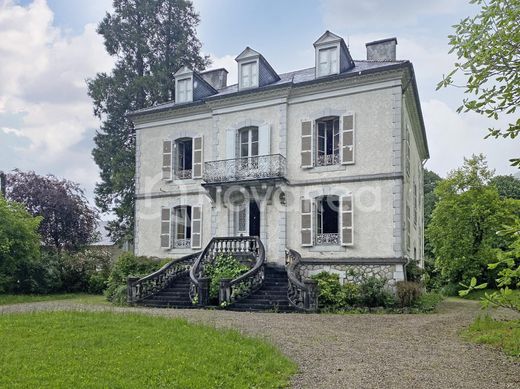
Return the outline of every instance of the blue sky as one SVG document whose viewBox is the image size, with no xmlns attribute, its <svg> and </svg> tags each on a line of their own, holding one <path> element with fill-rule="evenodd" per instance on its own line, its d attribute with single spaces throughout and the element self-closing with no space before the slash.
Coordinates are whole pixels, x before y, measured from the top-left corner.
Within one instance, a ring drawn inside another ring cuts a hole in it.
<svg viewBox="0 0 520 389">
<path fill-rule="evenodd" d="M 409 59 L 414 63 L 432 158 L 425 166 L 443 175 L 461 164 L 464 156 L 482 152 L 488 156 L 489 164 L 501 174 L 516 173 L 506 160 L 517 155 L 518 143 L 510 140 L 483 140 L 487 127 L 496 124 L 474 114 L 459 115 L 455 112 L 462 98 L 461 90 L 454 88 L 435 91 L 435 85 L 449 69 L 455 58 L 448 55 L 448 36 L 452 31 L 451 25 L 476 12 L 476 8 L 464 0 L 440 0 L 429 2 L 406 0 L 355 0 L 195 0 L 194 5 L 202 17 L 198 32 L 205 54 L 211 55 L 214 67 L 226 67 L 230 72 L 230 81 L 236 78 L 235 56 L 247 45 L 262 53 L 275 69 L 280 73 L 313 66 L 313 42 L 327 29 L 345 38 L 355 59 L 365 59 L 365 42 L 394 36 L 398 38 L 397 55 L 399 59 Z M 95 32 L 96 25 L 111 8 L 111 0 L 0 0 L 0 149 L 0 170 L 9 170 L 16 167 L 68 178 L 81 183 L 91 199 L 98 172 L 90 154 L 93 145 L 92 138 L 99 123 L 93 116 L 91 104 L 87 96 L 84 80 L 101 71 L 109 71 L 114 61 L 104 52 L 103 41 Z"/>
</svg>

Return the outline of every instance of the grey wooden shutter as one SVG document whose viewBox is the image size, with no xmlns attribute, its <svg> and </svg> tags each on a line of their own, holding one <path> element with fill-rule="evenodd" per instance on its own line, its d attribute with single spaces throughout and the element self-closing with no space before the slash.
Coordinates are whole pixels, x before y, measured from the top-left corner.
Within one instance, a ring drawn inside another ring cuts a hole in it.
<svg viewBox="0 0 520 389">
<path fill-rule="evenodd" d="M 313 223 L 312 200 L 303 198 L 301 200 L 301 238 L 302 246 L 313 246 Z"/>
<path fill-rule="evenodd" d="M 170 140 L 163 140 L 163 150 L 162 154 L 163 158 L 162 167 L 162 178 L 165 180 L 172 180 L 172 141 Z"/>
<path fill-rule="evenodd" d="M 354 151 L 355 147 L 354 128 L 354 114 L 350 114 L 342 117 L 342 132 L 341 142 L 342 146 L 341 151 L 341 158 L 342 164 L 352 164 L 355 162 Z"/>
<path fill-rule="evenodd" d="M 233 129 L 228 129 L 226 132 L 226 159 L 234 159 L 235 157 L 236 131 Z"/>
<path fill-rule="evenodd" d="M 301 125 L 301 168 L 313 168 L 313 146 L 312 125 L 312 121 L 303 121 Z"/>
<path fill-rule="evenodd" d="M 191 215 L 191 248 L 201 248 L 202 242 L 202 206 L 192 206 Z"/>
<path fill-rule="evenodd" d="M 203 162 L 203 140 L 202 136 L 198 137 L 193 137 L 193 143 L 192 154 L 193 152 L 192 161 L 193 167 L 192 174 L 192 178 L 202 178 Z"/>
<path fill-rule="evenodd" d="M 346 246 L 352 246 L 354 243 L 354 223 L 353 202 L 353 198 L 352 194 L 341 196 L 340 213 L 341 211 L 340 223 L 341 245 Z"/>
<path fill-rule="evenodd" d="M 264 124 L 266 125 L 259 126 L 258 130 L 259 132 L 259 151 L 258 155 L 267 155 L 271 154 L 270 149 L 271 151 L 270 142 L 270 135 L 271 129 L 269 124 Z"/>
<path fill-rule="evenodd" d="M 161 227 L 160 240 L 161 248 L 167 249 L 171 248 L 171 235 L 172 231 L 171 218 L 172 209 L 164 207 L 161 210 Z"/>
</svg>

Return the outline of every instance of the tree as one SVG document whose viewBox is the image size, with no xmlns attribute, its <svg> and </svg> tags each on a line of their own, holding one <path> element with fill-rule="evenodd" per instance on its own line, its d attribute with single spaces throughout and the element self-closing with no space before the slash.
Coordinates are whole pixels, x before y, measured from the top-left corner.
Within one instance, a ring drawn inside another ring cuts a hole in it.
<svg viewBox="0 0 520 389">
<path fill-rule="evenodd" d="M 520 200 L 520 179 L 515 178 L 513 175 L 499 175 L 501 176 L 496 176 L 491 179 L 490 183 L 496 187 L 500 196 L 503 198 L 510 198 Z"/>
<path fill-rule="evenodd" d="M 40 255 L 40 237 L 37 231 L 41 218 L 31 216 L 24 208 L 21 204 L 5 200 L 2 195 L 0 198 L 0 293 L 16 292 L 26 290 L 26 285 L 30 278 L 26 276 L 25 271 L 30 263 L 37 261 Z"/>
<path fill-rule="evenodd" d="M 437 200 L 435 193 L 435 189 L 438 184 L 443 180 L 439 175 L 432 171 L 425 169 L 424 172 L 424 220 L 424 224 L 428 225 L 434 208 Z"/>
<path fill-rule="evenodd" d="M 488 168 L 484 156 L 480 155 L 465 160 L 464 166 L 451 172 L 446 179 L 439 184 L 435 190 L 438 201 L 433 213 L 431 221 L 427 229 L 427 235 L 432 245 L 435 258 L 435 265 L 445 281 L 454 283 L 467 282 L 474 276 L 482 281 L 494 280 L 495 275 L 487 271 L 487 263 L 497 257 L 498 250 L 506 248 L 511 239 L 504 236 L 499 236 L 495 233 L 504 225 L 512 222 L 517 219 L 520 211 L 520 201 L 500 198 L 496 188 L 489 184 L 493 174 Z"/>
<path fill-rule="evenodd" d="M 23 172 L 15 170 L 7 177 L 7 198 L 23 204 L 29 213 L 34 216 L 41 216 L 42 220 L 39 226 L 39 231 L 44 245 L 60 251 L 64 249 L 75 251 L 94 241 L 96 237 L 97 211 L 89 205 L 82 189 L 76 183 L 63 179 L 59 179 L 52 175 L 40 176 L 33 172 Z"/>
<path fill-rule="evenodd" d="M 455 52 L 459 61 L 454 65 L 454 69 L 438 84 L 437 89 L 455 84 L 454 76 L 460 73 L 465 80 L 465 93 L 470 96 L 463 99 L 463 103 L 457 112 L 465 112 L 472 111 L 496 119 L 513 114 L 520 103 L 520 23 L 520 0 L 471 0 L 470 3 L 476 4 L 481 7 L 480 11 L 475 17 L 467 17 L 454 26 L 455 34 L 449 35 L 450 53 Z M 488 136 L 510 138 L 515 138 L 520 132 L 520 118 L 509 116 L 510 122 L 507 129 L 490 128 Z M 511 159 L 513 165 L 520 167 L 520 158 Z"/>
<path fill-rule="evenodd" d="M 202 70 L 210 61 L 200 55 L 201 44 L 197 38 L 195 29 L 199 22 L 199 18 L 190 1 L 184 0 L 113 0 L 113 14 L 107 13 L 96 31 L 103 36 L 107 52 L 117 60 L 111 74 L 98 73 L 94 79 L 88 81 L 88 92 L 93 101 L 95 115 L 103 122 L 94 139 L 93 157 L 100 169 L 101 182 L 96 186 L 96 204 L 102 211 L 115 213 L 116 219 L 108 225 L 110 237 L 118 241 L 132 239 L 134 222 L 135 168 L 135 133 L 132 122 L 125 116 L 127 112 L 139 109 L 170 100 L 174 97 L 174 82 L 173 75 L 181 66 L 186 65 L 195 70 Z"/>
</svg>

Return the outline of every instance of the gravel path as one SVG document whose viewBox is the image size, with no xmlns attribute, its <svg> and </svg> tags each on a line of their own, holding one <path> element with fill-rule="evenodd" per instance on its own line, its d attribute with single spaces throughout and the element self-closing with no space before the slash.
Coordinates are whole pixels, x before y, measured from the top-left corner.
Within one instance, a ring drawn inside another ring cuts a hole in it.
<svg viewBox="0 0 520 389">
<path fill-rule="evenodd" d="M 520 388 L 520 363 L 491 348 L 467 343 L 460 339 L 456 333 L 472 321 L 479 309 L 477 302 L 454 299 L 444 302 L 439 313 L 425 315 L 336 315 L 255 313 L 203 310 L 182 310 L 131 308 L 120 308 L 98 305 L 85 305 L 64 301 L 45 302 L 0 306 L 0 314 L 6 313 L 48 310 L 73 310 L 133 312 L 184 318 L 192 322 L 237 329 L 246 334 L 261 337 L 275 344 L 287 355 L 298 363 L 301 371 L 293 378 L 293 387 L 298 388 L 515 388 Z"/>
</svg>

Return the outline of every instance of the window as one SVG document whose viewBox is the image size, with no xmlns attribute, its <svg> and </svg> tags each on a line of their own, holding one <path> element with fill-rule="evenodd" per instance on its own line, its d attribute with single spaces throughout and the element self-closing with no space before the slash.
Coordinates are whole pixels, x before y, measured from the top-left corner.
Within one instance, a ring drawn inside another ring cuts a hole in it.
<svg viewBox="0 0 520 389">
<path fill-rule="evenodd" d="M 413 198 L 414 204 L 414 226 L 417 227 L 418 215 L 419 202 L 418 199 L 418 192 L 417 185 L 414 181 L 414 200 Z"/>
<path fill-rule="evenodd" d="M 186 78 L 188 79 L 182 79 L 177 81 L 177 103 L 189 102 L 192 101 L 192 91 L 191 78 Z"/>
<path fill-rule="evenodd" d="M 319 119 L 316 123 L 317 130 L 316 133 L 317 138 L 316 142 L 317 146 L 316 159 L 316 166 L 323 166 L 339 164 L 340 162 L 340 156 L 339 152 L 340 148 L 339 121 L 338 117 Z"/>
<path fill-rule="evenodd" d="M 173 211 L 174 213 L 173 221 L 174 225 L 172 229 L 174 231 L 173 242 L 173 247 L 178 248 L 189 248 L 191 245 L 191 206 L 178 206 L 180 207 L 175 207 Z"/>
<path fill-rule="evenodd" d="M 409 178 L 410 174 L 410 136 L 408 127 L 406 125 L 405 130 L 405 155 L 406 153 L 405 168 L 406 174 Z"/>
<path fill-rule="evenodd" d="M 258 156 L 259 152 L 259 138 L 258 127 L 247 127 L 239 130 L 238 135 L 239 140 L 238 145 L 239 149 L 238 154 L 240 158 L 238 167 L 240 171 L 248 174 L 249 169 L 258 169 L 258 158 L 252 158 Z"/>
<path fill-rule="evenodd" d="M 338 196 L 324 196 L 317 199 L 316 204 L 316 235 L 315 240 L 317 245 L 340 245 L 339 226 L 339 200 Z"/>
<path fill-rule="evenodd" d="M 338 74 L 338 63 L 337 48 L 335 47 L 330 48 L 320 49 L 318 52 L 318 75 L 323 76 L 333 74 Z"/>
<path fill-rule="evenodd" d="M 245 63 L 241 65 L 241 88 L 249 88 L 254 87 L 258 85 L 258 80 L 257 61 Z"/>
<path fill-rule="evenodd" d="M 191 137 L 186 139 L 181 139 L 176 141 L 176 154 L 175 175 L 177 179 L 188 179 L 192 178 L 192 165 L 193 147 L 193 143 Z"/>
</svg>

